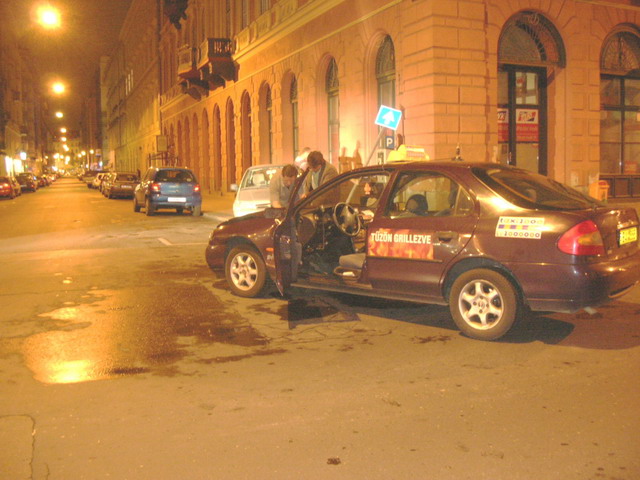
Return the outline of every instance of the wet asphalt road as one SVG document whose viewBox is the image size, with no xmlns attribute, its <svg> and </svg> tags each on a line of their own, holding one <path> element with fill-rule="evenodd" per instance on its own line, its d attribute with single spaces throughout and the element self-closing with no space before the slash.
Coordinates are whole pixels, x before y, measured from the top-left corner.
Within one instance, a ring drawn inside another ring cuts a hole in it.
<svg viewBox="0 0 640 480">
<path fill-rule="evenodd" d="M 232 296 L 204 263 L 204 247 L 213 223 L 211 218 L 165 213 L 152 217 L 134 213 L 129 200 L 108 200 L 72 178 L 0 205 L 0 479 L 537 479 L 640 479 L 640 381 L 640 290 L 602 309 L 595 315 L 548 315 L 499 342 L 487 343 L 464 338 L 454 329 L 446 309 L 336 295 L 312 295 L 300 290 L 288 300 L 273 294 L 260 299 L 242 299 Z"/>
</svg>

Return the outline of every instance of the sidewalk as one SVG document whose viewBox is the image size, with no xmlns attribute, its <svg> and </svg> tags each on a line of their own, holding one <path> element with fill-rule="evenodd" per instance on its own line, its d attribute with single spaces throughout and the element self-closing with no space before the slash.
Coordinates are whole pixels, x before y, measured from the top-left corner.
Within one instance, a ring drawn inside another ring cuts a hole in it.
<svg viewBox="0 0 640 480">
<path fill-rule="evenodd" d="M 235 192 L 225 193 L 216 192 L 208 193 L 202 192 L 202 206 L 203 216 L 214 220 L 218 222 L 221 222 L 233 217 L 233 212 L 232 207 L 235 197 Z"/>
</svg>

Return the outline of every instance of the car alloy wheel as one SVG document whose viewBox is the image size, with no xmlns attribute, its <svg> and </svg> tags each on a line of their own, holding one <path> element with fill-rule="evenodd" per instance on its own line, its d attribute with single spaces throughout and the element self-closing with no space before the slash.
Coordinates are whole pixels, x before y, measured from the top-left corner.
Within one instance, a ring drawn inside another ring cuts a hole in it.
<svg viewBox="0 0 640 480">
<path fill-rule="evenodd" d="M 247 245 L 235 247 L 230 251 L 225 263 L 225 276 L 228 284 L 233 293 L 239 296 L 246 297 L 254 297 L 260 294 L 265 286 L 267 275 L 265 263 L 259 253 L 252 247 Z"/>
<path fill-rule="evenodd" d="M 475 269 L 464 273 L 455 280 L 452 286 L 449 301 L 450 310 L 455 323 L 463 333 L 473 338 L 484 340 L 495 340 L 506 334 L 515 323 L 519 309 L 517 294 L 511 282 L 498 272 L 486 269 Z"/>
</svg>

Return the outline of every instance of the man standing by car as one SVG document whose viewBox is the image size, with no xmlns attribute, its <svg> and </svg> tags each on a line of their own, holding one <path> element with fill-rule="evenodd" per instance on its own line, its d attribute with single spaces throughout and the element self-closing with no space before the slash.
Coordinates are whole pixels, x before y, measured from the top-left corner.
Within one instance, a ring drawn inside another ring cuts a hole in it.
<svg viewBox="0 0 640 480">
<path fill-rule="evenodd" d="M 298 174 L 297 168 L 291 164 L 287 164 L 282 168 L 280 172 L 276 173 L 269 183 L 271 206 L 275 208 L 284 208 L 288 207 L 293 187 L 293 185 Z"/>
<path fill-rule="evenodd" d="M 305 194 L 309 193 L 328 181 L 338 175 L 337 169 L 325 160 L 321 152 L 317 151 L 314 151 L 308 154 L 307 160 L 309 171 L 305 180 Z"/>
</svg>

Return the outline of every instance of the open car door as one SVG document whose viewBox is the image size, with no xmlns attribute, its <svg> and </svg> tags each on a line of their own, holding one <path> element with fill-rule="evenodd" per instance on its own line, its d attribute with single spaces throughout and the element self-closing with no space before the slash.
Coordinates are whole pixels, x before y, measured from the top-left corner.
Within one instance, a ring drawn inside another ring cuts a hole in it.
<svg viewBox="0 0 640 480">
<path fill-rule="evenodd" d="M 274 232 L 274 261 L 276 273 L 276 284 L 281 295 L 285 295 L 291 283 L 295 281 L 297 277 L 298 266 L 301 259 L 302 247 L 297 238 L 297 234 L 295 218 L 297 209 L 296 204 L 300 202 L 292 199 L 299 199 L 304 184 L 304 180 L 308 172 L 307 169 L 296 181 L 295 187 L 292 192 L 292 198 L 287 209 L 283 220 L 276 228 Z"/>
</svg>

